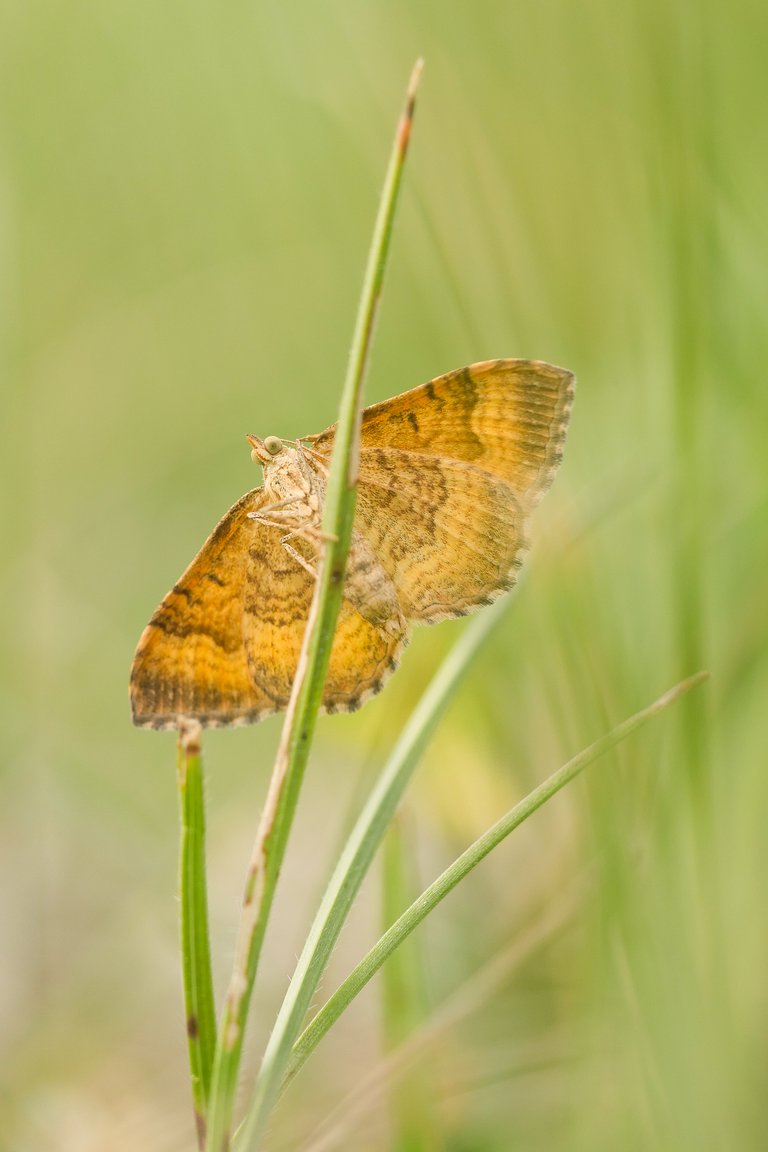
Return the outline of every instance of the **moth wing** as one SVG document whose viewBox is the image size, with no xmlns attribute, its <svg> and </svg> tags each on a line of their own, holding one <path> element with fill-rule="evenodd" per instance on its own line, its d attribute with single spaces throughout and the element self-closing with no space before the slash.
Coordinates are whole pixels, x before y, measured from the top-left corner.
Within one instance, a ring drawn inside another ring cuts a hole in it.
<svg viewBox="0 0 768 1152">
<path fill-rule="evenodd" d="M 380 563 L 394 584 L 401 609 L 407 619 L 429 623 L 466 614 L 490 603 L 513 585 L 527 548 L 525 512 L 509 483 L 465 462 L 424 456 L 395 449 L 369 448 L 361 452 L 356 528 L 369 542 Z"/>
<path fill-rule="evenodd" d="M 243 641 L 242 619 L 249 540 L 255 526 L 247 514 L 262 505 L 263 489 L 255 489 L 245 495 L 226 513 L 185 572 L 159 605 L 140 638 L 131 670 L 130 693 L 134 724 L 160 729 L 177 727 L 180 717 L 197 718 L 205 727 L 256 721 L 276 710 L 272 700 L 252 679 Z"/>
<path fill-rule="evenodd" d="M 267 530 L 255 534 L 249 549 L 247 582 L 243 606 L 243 635 L 251 679 L 255 686 L 273 701 L 273 711 L 283 710 L 287 705 L 298 662 L 314 586 L 314 577 L 282 548 L 278 532 Z M 345 596 L 341 604 L 321 706 L 326 712 L 354 711 L 379 690 L 396 666 L 406 638 L 407 626 L 399 612 L 381 620 L 365 618 Z"/>
<path fill-rule="evenodd" d="M 254 722 L 285 708 L 290 694 L 313 591 L 313 577 L 280 545 L 280 532 L 247 518 L 264 503 L 263 488 L 246 493 L 225 515 L 189 567 L 152 616 L 138 644 L 131 671 L 130 692 L 134 723 L 143 727 L 176 728 L 181 717 L 195 718 L 205 727 L 236 725 Z M 389 621 L 387 628 L 364 619 L 347 600 L 342 602 L 323 700 L 326 711 L 353 710 L 379 690 L 395 666 L 405 638 L 405 621 Z"/>
<path fill-rule="evenodd" d="M 363 410 L 358 497 L 356 524 L 394 584 L 405 618 L 426 622 L 462 615 L 491 602 L 513 585 L 527 547 L 527 516 L 551 483 L 561 458 L 575 386 L 572 373 L 541 361 L 499 360 L 474 364 Z M 331 455 L 335 427 L 310 439 L 316 452 Z"/>
<path fill-rule="evenodd" d="M 519 504 L 530 510 L 536 504 L 552 482 L 561 458 L 573 399 L 575 380 L 571 372 L 539 360 L 504 359 L 482 362 L 448 373 L 409 391 L 365 409 L 362 416 L 361 449 L 378 448 L 392 449 L 467 462 L 509 483 Z M 335 430 L 334 425 L 316 437 L 308 437 L 315 450 L 330 456 Z"/>
</svg>

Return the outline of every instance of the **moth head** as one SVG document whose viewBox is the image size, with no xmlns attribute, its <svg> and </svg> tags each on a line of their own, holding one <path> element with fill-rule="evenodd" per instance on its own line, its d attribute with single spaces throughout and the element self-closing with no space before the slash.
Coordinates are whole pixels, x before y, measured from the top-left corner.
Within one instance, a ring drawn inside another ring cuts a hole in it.
<svg viewBox="0 0 768 1152">
<path fill-rule="evenodd" d="M 272 462 L 283 450 L 283 442 L 279 437 L 273 436 L 269 436 L 264 439 L 248 434 L 247 438 L 252 447 L 251 456 L 254 463 L 261 463 L 262 465 Z"/>
</svg>

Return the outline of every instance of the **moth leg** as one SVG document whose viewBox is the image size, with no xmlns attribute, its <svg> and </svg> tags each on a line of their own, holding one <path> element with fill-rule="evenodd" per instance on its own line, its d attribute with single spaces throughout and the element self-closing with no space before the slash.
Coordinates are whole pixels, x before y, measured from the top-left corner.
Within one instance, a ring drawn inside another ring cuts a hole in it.
<svg viewBox="0 0 768 1152">
<path fill-rule="evenodd" d="M 337 537 L 322 531 L 320 515 L 316 514 L 311 519 L 296 523 L 297 513 L 291 509 L 300 502 L 301 496 L 291 496 L 269 504 L 258 511 L 247 514 L 249 519 L 266 527 L 282 529 L 289 528 L 288 532 L 281 537 L 280 543 L 287 553 L 315 579 L 317 575 L 316 568 L 295 548 L 288 542 L 293 539 L 301 539 L 314 546 L 336 541 Z M 300 455 L 301 468 L 308 473 L 308 466 L 305 459 Z"/>
<path fill-rule="evenodd" d="M 280 539 L 284 549 L 316 578 L 316 569 L 311 567 L 305 557 L 301 557 L 297 550 L 289 546 L 287 542 L 293 539 L 300 539 L 315 547 L 331 542 L 336 542 L 338 538 L 334 535 L 322 531 L 319 519 L 299 525 L 298 525 Z"/>
<path fill-rule="evenodd" d="M 281 527 L 290 527 L 290 530 L 281 537 L 280 544 L 289 555 L 316 580 L 317 574 L 316 568 L 311 561 L 288 542 L 294 539 L 301 539 L 311 546 L 317 543 L 318 539 L 321 535 L 319 531 L 319 520 L 316 518 L 308 522 L 298 524 L 292 527 L 284 522 L 279 525 Z M 278 526 L 273 520 L 271 526 Z"/>
<path fill-rule="evenodd" d="M 319 522 L 304 525 L 299 534 L 304 535 L 306 539 L 316 543 L 337 543 L 338 537 L 334 534 L 323 532 Z"/>
<path fill-rule="evenodd" d="M 291 497 L 268 505 L 260 511 L 247 514 L 248 519 L 268 527 L 276 527 L 281 528 L 290 524 L 290 520 L 295 514 L 290 510 L 290 506 L 299 502 L 299 497 Z M 292 530 L 291 535 L 302 536 L 310 542 L 337 542 L 337 537 L 333 534 L 324 533 L 321 529 L 320 519 L 318 515 L 314 520 L 296 525 Z"/>
<path fill-rule="evenodd" d="M 335 534 L 326 533 L 322 529 L 321 520 L 319 514 L 312 519 L 304 522 L 296 526 L 289 535 L 294 536 L 298 536 L 313 544 L 332 543 L 337 542 L 338 538 Z"/>
<path fill-rule="evenodd" d="M 255 512 L 247 513 L 248 519 L 268 527 L 284 528 L 294 514 L 289 508 L 298 502 L 298 497 L 289 497 L 280 501 L 274 502 Z"/>
<path fill-rule="evenodd" d="M 315 579 L 317 578 L 317 571 L 288 541 L 293 532 L 286 537 L 281 538 L 281 545 L 288 554 Z"/>
</svg>

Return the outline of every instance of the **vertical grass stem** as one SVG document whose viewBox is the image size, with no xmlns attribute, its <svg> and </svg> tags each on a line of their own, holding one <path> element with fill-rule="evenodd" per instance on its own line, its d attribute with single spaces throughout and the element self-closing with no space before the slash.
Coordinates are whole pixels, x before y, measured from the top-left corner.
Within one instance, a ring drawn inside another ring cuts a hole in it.
<svg viewBox="0 0 768 1152">
<path fill-rule="evenodd" d="M 204 1148 L 208 1097 L 216 1038 L 215 1010 L 211 971 L 205 862 L 205 818 L 200 725 L 195 721 L 186 721 L 179 732 L 177 769 L 181 824 L 179 878 L 181 913 L 181 951 L 190 1070 L 199 1148 Z"/>
<path fill-rule="evenodd" d="M 405 108 L 399 122 L 373 234 L 340 407 L 323 519 L 324 544 L 320 552 L 315 590 L 273 772 L 248 871 L 232 975 L 226 995 L 213 1070 L 206 1152 L 225 1152 L 229 1148 L 233 1111 L 247 1014 L 270 909 L 296 807 L 324 685 L 343 589 L 343 582 L 353 522 L 363 384 L 386 265 L 393 222 L 411 128 L 422 61 L 414 68 L 407 92 Z"/>
</svg>

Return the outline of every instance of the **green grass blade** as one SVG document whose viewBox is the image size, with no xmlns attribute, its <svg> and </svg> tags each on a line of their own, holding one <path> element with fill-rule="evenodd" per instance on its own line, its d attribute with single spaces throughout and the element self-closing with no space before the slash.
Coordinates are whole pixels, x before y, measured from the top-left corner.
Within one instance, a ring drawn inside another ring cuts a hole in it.
<svg viewBox="0 0 768 1152">
<path fill-rule="evenodd" d="M 414 934 L 393 954 L 382 970 L 380 986 L 380 1008 L 383 1050 L 389 1055 L 399 1050 L 406 1038 L 418 1032 L 430 1014 L 430 1002 L 425 977 L 424 934 Z M 401 1152 L 430 1152 L 445 1145 L 435 1106 L 435 1087 L 430 1066 L 423 1062 L 413 1068 L 407 1078 L 393 1079 L 389 1085 L 388 1110 L 392 1144 Z M 402 809 L 390 824 L 382 844 L 381 863 L 381 931 L 387 928 L 417 895 L 421 886 L 418 882 L 413 830 Z"/>
<path fill-rule="evenodd" d="M 420 61 L 414 70 L 408 90 L 406 105 L 398 126 L 374 230 L 341 401 L 323 519 L 326 541 L 319 558 L 316 585 L 274 769 L 248 872 L 232 976 L 226 997 L 214 1064 L 207 1144 L 208 1152 L 225 1152 L 229 1148 L 234 1103 L 247 1014 L 272 901 L 297 803 L 323 689 L 344 585 L 344 575 L 354 516 L 362 388 L 385 271 L 393 222 L 414 111 L 415 93 L 421 68 Z M 256 1147 L 257 1129 L 248 1128 L 249 1146 Z"/>
<path fill-rule="evenodd" d="M 708 677 L 706 672 L 699 672 L 671 689 L 649 706 L 625 720 L 610 732 L 583 750 L 552 774 L 481 836 L 444 871 L 397 920 L 356 967 L 320 1010 L 296 1042 L 286 1075 L 286 1083 L 295 1075 L 324 1035 L 397 947 L 459 882 L 494 848 L 507 836 L 590 764 L 649 720 L 663 711 Z"/>
<path fill-rule="evenodd" d="M 478 648 L 496 626 L 507 601 L 474 618 L 443 662 L 403 731 L 371 795 L 346 843 L 322 900 L 282 1005 L 263 1058 L 254 1098 L 243 1127 L 243 1143 L 237 1147 L 248 1148 L 247 1140 L 261 1130 L 279 1092 L 295 1040 L 298 1036 L 315 991 L 356 894 L 423 751 Z"/>
<path fill-rule="evenodd" d="M 181 950 L 190 1071 L 199 1147 L 204 1147 L 207 1105 L 216 1040 L 216 1026 L 210 955 L 205 857 L 205 821 L 200 726 L 195 722 L 186 724 L 179 734 L 177 770 L 181 823 L 179 881 L 181 912 Z"/>
<path fill-rule="evenodd" d="M 365 1071 L 348 1092 L 323 1118 L 301 1152 L 317 1152 L 354 1146 L 354 1131 L 360 1128 L 364 1116 L 405 1079 L 419 1085 L 417 1071 L 431 1049 L 435 1054 L 445 1045 L 447 1036 L 462 1022 L 476 1013 L 508 985 L 511 974 L 557 936 L 572 921 L 583 902 L 585 886 L 582 876 L 572 880 L 529 921 L 518 926 L 513 939 L 459 986 L 437 1009 L 400 1044 Z M 435 1138 L 429 1148 L 441 1147 L 446 1143 Z M 431 1104 L 439 1098 L 433 1094 Z"/>
</svg>

